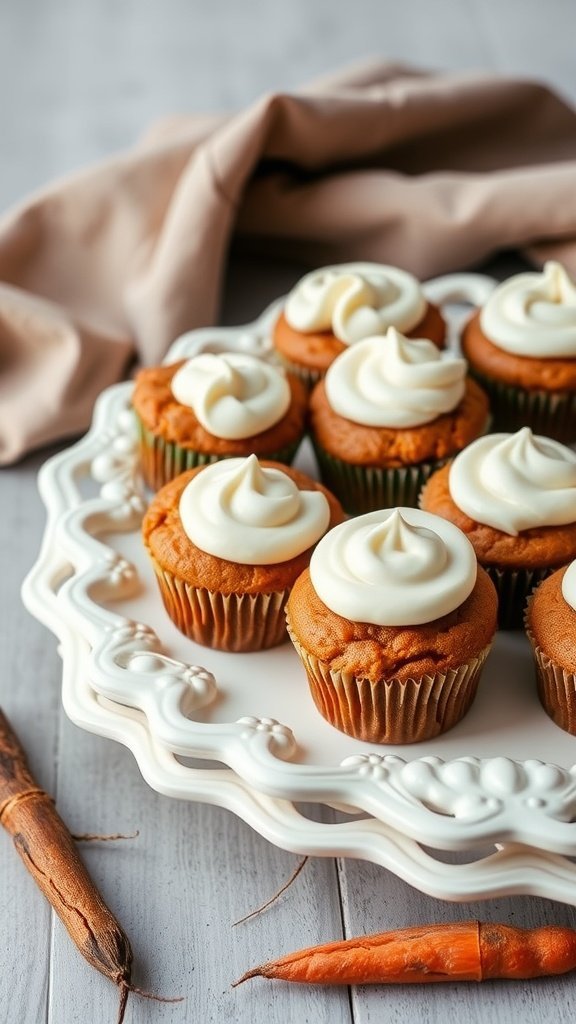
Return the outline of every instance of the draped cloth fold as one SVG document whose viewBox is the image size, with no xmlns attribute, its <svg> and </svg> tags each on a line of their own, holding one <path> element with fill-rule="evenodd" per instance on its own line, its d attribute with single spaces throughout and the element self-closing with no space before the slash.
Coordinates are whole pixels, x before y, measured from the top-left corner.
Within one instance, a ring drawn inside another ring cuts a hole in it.
<svg viewBox="0 0 576 1024">
<path fill-rule="evenodd" d="M 481 74 L 436 74 L 399 66 L 372 64 L 324 79 L 291 94 L 269 94 L 234 116 L 175 116 L 156 125 L 137 146 L 115 158 L 49 186 L 3 217 L 0 233 L 0 463 L 11 463 L 31 448 L 78 433 L 88 425 L 98 392 L 124 375 L 134 356 L 142 363 L 157 362 L 181 331 L 215 322 L 227 254 L 232 237 L 247 238 L 272 256 L 290 257 L 307 266 L 358 259 L 393 263 L 423 278 L 468 267 L 502 248 L 517 248 L 536 263 L 555 256 L 576 274 L 576 111 L 543 84 Z"/>
</svg>

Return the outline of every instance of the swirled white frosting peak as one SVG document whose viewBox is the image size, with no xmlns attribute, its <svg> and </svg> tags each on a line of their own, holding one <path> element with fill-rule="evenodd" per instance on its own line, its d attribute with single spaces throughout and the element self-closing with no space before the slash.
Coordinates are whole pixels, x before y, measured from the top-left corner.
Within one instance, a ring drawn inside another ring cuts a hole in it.
<svg viewBox="0 0 576 1024">
<path fill-rule="evenodd" d="M 548 261 L 541 273 L 533 272 L 516 275 L 497 287 L 489 298 L 481 314 L 480 321 L 483 332 L 494 344 L 504 350 L 521 356 L 543 358 L 576 357 L 576 284 L 568 275 L 562 265 L 554 261 Z"/>
<path fill-rule="evenodd" d="M 437 516 L 418 509 L 398 508 L 380 510 L 351 519 L 328 532 L 314 550 L 310 565 L 311 581 L 320 599 L 335 613 L 353 621 L 388 626 L 410 626 L 432 621 L 452 611 L 466 600 L 475 585 L 477 569 L 476 555 L 468 539 L 455 525 Z"/>
<path fill-rule="evenodd" d="M 352 344 L 368 336 L 385 333 L 389 326 L 394 326 L 404 332 L 412 330 L 423 318 L 427 307 L 427 303 L 417 279 L 408 272 L 391 266 L 372 263 L 350 263 L 326 267 L 309 273 L 296 285 L 287 298 L 284 314 L 289 325 L 302 333 L 330 330 L 344 344 Z"/>
<path fill-rule="evenodd" d="M 225 353 L 219 354 L 203 353 L 192 358 L 177 370 L 172 379 L 171 390 L 177 401 L 191 408 L 201 425 L 214 436 L 224 439 L 240 439 L 253 436 L 265 430 L 280 420 L 288 408 L 291 399 L 290 388 L 282 370 L 248 354 L 240 353 Z"/>
<path fill-rule="evenodd" d="M 472 519 L 513 536 L 524 530 L 537 527 L 559 525 L 576 522 L 576 453 L 558 442 L 533 434 L 529 427 L 525 427 L 515 433 L 487 435 L 475 441 L 456 456 L 450 467 L 449 478 L 450 493 L 456 505 Z"/>
<path fill-rule="evenodd" d="M 206 467 L 191 480 L 181 495 L 179 510 L 184 531 L 198 548 L 217 557 L 243 564 L 265 565 L 289 560 L 312 546 L 327 529 L 330 518 L 330 509 L 325 495 L 319 491 L 301 491 L 287 474 L 275 468 L 261 466 L 256 456 L 252 454 L 246 458 L 236 458 L 219 461 Z"/>
<path fill-rule="evenodd" d="M 465 389 L 466 361 L 447 352 L 441 352 L 433 342 L 424 339 L 410 340 L 398 332 L 396 328 L 390 327 L 385 335 L 367 338 L 341 352 L 328 369 L 325 380 L 326 393 L 331 407 L 340 415 L 357 423 L 376 427 L 407 428 L 427 423 L 454 409 L 462 399 Z"/>
<path fill-rule="evenodd" d="M 566 602 L 576 611 L 576 559 L 570 563 L 562 579 L 562 594 Z"/>
</svg>

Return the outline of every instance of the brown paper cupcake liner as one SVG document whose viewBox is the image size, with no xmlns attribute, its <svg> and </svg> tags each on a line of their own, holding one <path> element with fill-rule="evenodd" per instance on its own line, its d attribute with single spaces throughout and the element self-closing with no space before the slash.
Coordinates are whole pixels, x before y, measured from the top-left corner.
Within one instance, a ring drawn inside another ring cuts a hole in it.
<svg viewBox="0 0 576 1024">
<path fill-rule="evenodd" d="M 498 624 L 500 629 L 514 630 L 523 628 L 525 608 L 529 596 L 534 588 L 554 570 L 550 568 L 527 570 L 504 569 L 483 564 L 483 566 L 495 585 L 498 595 Z"/>
<path fill-rule="evenodd" d="M 492 431 L 514 432 L 528 425 L 534 433 L 549 437 L 564 443 L 571 443 L 576 440 L 576 392 L 569 391 L 549 392 L 542 390 L 528 390 L 489 378 L 470 367 L 471 374 L 488 394 L 493 418 Z"/>
<path fill-rule="evenodd" d="M 490 649 L 486 647 L 477 657 L 455 669 L 404 681 L 393 679 L 383 679 L 373 682 L 350 673 L 331 671 L 328 665 L 307 652 L 292 634 L 288 619 L 288 632 L 305 668 L 313 700 L 322 717 L 340 731 L 366 742 L 378 744 L 399 744 L 422 742 L 445 732 L 457 724 L 468 711 L 475 697 L 482 669 Z"/>
<path fill-rule="evenodd" d="M 156 491 L 181 473 L 193 468 L 213 463 L 232 456 L 221 454 L 199 452 L 168 441 L 148 430 L 136 413 L 139 442 L 140 465 L 145 483 L 151 489 Z M 260 457 L 290 465 L 301 441 L 301 436 L 296 441 L 275 452 Z"/>
<path fill-rule="evenodd" d="M 537 690 L 540 701 L 545 711 L 555 724 L 568 733 L 576 736 L 576 675 L 567 671 L 548 657 L 538 645 L 527 625 L 526 633 L 531 645 L 535 659 Z"/>
<path fill-rule="evenodd" d="M 260 594 L 234 593 L 228 594 L 192 586 L 165 570 L 152 559 L 161 595 L 166 611 L 179 630 L 195 642 L 211 648 L 237 653 L 262 650 L 279 645 L 287 639 L 285 609 L 290 589 Z"/>
<path fill-rule="evenodd" d="M 446 460 L 423 462 L 413 466 L 386 468 L 353 465 L 331 455 L 313 441 L 314 448 L 322 482 L 337 496 L 348 513 L 358 515 L 382 508 L 389 508 L 398 506 L 417 507 L 420 493 L 429 477 L 444 464 Z"/>
</svg>

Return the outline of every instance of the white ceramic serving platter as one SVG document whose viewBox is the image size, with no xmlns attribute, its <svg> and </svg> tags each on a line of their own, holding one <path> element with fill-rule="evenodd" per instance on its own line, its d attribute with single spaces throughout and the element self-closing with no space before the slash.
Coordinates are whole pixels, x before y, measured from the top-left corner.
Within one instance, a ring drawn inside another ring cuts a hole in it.
<svg viewBox="0 0 576 1024">
<path fill-rule="evenodd" d="M 266 653 L 235 655 L 203 649 L 180 634 L 166 615 L 140 540 L 140 523 L 147 499 L 138 471 L 134 425 L 129 407 L 132 387 L 128 382 L 109 389 L 100 398 L 90 432 L 83 440 L 49 461 L 40 473 L 40 489 L 49 514 L 40 555 L 23 587 L 26 606 L 59 637 L 63 662 L 63 702 L 69 717 L 81 727 L 122 742 L 134 752 L 145 779 L 157 790 L 173 797 L 205 801 L 231 808 L 268 839 L 294 852 L 362 857 L 381 863 L 425 892 L 451 900 L 524 892 L 576 903 L 576 780 L 576 739 L 558 729 L 546 716 L 537 701 L 530 651 L 523 635 L 499 634 L 489 659 L 475 704 L 462 723 L 445 735 L 420 746 L 372 747 L 331 728 L 315 710 L 299 660 L 289 643 Z M 208 329 L 189 333 L 173 344 L 167 362 L 205 350 L 241 349 L 266 355 L 277 303 L 254 324 L 241 328 Z M 444 304 L 453 334 L 463 310 L 452 301 L 482 302 L 495 282 L 479 275 L 454 275 L 428 283 L 428 296 Z M 347 820 L 313 821 L 298 811 L 301 802 L 349 808 Z M 443 863 L 421 847 L 467 852 L 468 864 Z M 298 464 L 314 473 L 311 451 L 303 445 Z"/>
</svg>

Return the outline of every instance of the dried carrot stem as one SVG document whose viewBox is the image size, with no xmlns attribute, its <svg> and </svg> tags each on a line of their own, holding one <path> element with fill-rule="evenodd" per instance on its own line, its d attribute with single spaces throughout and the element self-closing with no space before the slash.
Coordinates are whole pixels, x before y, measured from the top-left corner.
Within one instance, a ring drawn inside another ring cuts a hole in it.
<svg viewBox="0 0 576 1024">
<path fill-rule="evenodd" d="M 566 973 L 576 968 L 576 931 L 569 928 L 551 926 L 534 929 L 526 929 L 471 921 L 460 923 L 420 926 L 325 944 L 297 951 L 248 971 L 234 985 L 257 976 L 300 983 L 357 985 L 362 984 L 424 983 L 454 981 L 480 981 L 490 978 L 534 978 L 542 975 Z"/>
<path fill-rule="evenodd" d="M 126 1002 L 131 986 L 132 951 L 129 940 L 98 892 L 78 854 L 74 841 L 55 808 L 52 799 L 38 787 L 28 768 L 26 756 L 6 717 L 0 709 L 0 822 L 12 836 L 14 844 L 26 866 L 62 921 L 74 943 L 88 962 L 120 988 L 119 1024 L 123 1019 Z"/>
<path fill-rule="evenodd" d="M 247 921 L 258 915 L 270 907 L 292 884 L 296 879 L 304 867 L 309 857 L 305 856 L 296 867 L 286 882 L 268 899 L 258 907 L 241 918 L 232 923 L 232 928 Z"/>
</svg>

